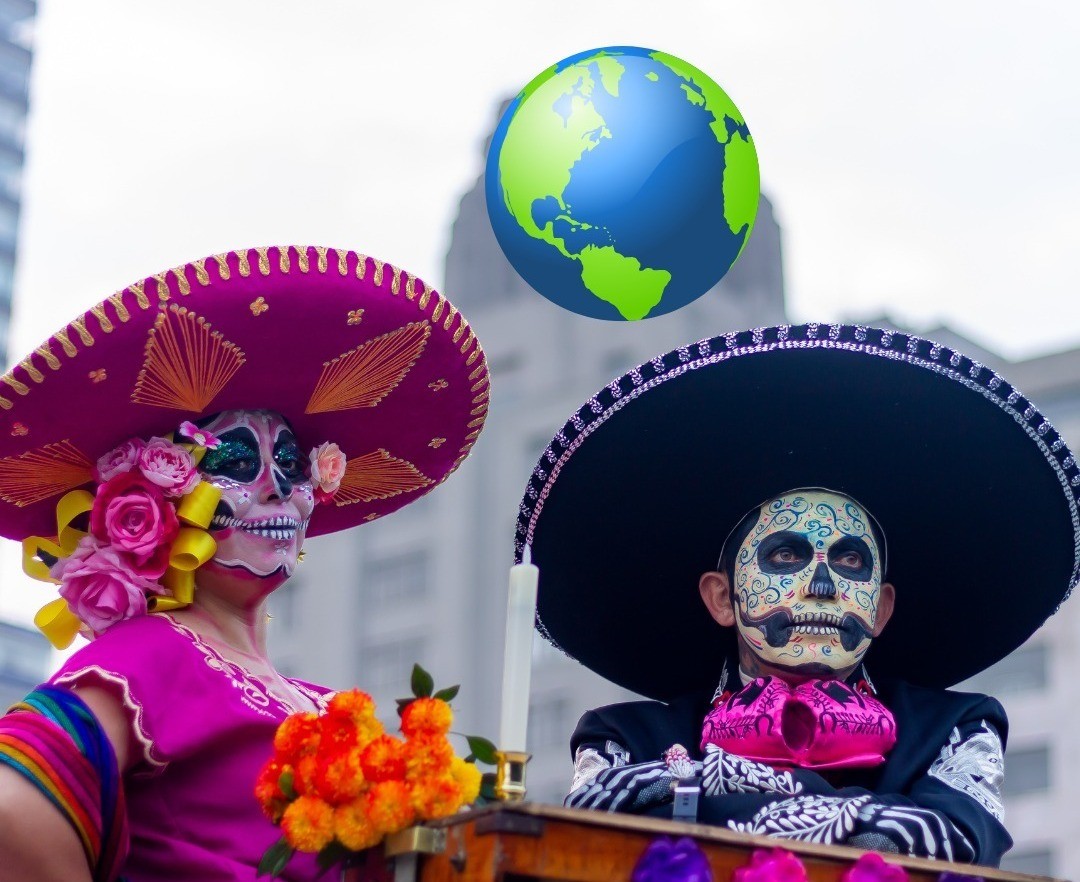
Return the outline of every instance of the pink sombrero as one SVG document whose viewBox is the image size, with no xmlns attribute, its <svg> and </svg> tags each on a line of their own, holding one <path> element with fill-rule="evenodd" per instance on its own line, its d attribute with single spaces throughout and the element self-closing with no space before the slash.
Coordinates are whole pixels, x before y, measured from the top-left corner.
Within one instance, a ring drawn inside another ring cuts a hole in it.
<svg viewBox="0 0 1080 882">
<path fill-rule="evenodd" d="M 446 478 L 465 457 L 481 430 L 488 404 L 489 380 L 484 354 L 463 316 L 438 292 L 396 267 L 354 252 L 317 247 L 289 246 L 241 250 L 198 260 L 145 279 L 117 292 L 53 335 L 0 380 L 0 535 L 17 540 L 56 533 L 57 499 L 92 480 L 91 469 L 100 456 L 128 438 L 166 435 L 182 423 L 228 409 L 273 409 L 290 421 L 302 446 L 335 441 L 348 458 L 347 471 L 332 505 L 318 506 L 307 534 L 331 533 L 385 515 L 420 497 Z"/>
</svg>

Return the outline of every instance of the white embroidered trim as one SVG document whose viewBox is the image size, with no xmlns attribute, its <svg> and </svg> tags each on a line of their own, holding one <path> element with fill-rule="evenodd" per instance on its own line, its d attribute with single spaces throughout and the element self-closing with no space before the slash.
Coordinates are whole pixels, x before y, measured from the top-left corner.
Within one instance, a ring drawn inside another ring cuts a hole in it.
<svg viewBox="0 0 1080 882">
<path fill-rule="evenodd" d="M 853 831 L 861 807 L 872 799 L 869 795 L 851 798 L 811 795 L 788 798 L 767 806 L 757 812 L 749 822 L 728 821 L 728 827 L 736 831 L 824 844 L 842 844 Z"/>
<path fill-rule="evenodd" d="M 1004 823 L 1004 809 L 1001 792 L 1004 775 L 1004 756 L 1000 739 L 996 731 L 984 720 L 980 722 L 981 730 L 963 739 L 958 727 L 953 729 L 949 741 L 929 769 L 929 775 L 975 800 L 1000 823 Z"/>
<path fill-rule="evenodd" d="M 577 790 L 584 785 L 591 784 L 599 773 L 613 767 L 611 763 L 607 760 L 596 750 L 592 748 L 579 748 L 575 760 L 574 776 L 570 788 L 571 793 Z"/>
<path fill-rule="evenodd" d="M 72 671 L 66 672 L 56 677 L 52 682 L 59 685 L 75 686 L 91 684 L 79 682 L 87 675 L 91 675 L 119 688 L 121 702 L 131 714 L 133 723 L 132 733 L 141 748 L 142 759 L 157 772 L 163 770 L 168 763 L 154 755 L 154 743 L 144 727 L 144 710 L 142 704 L 132 696 L 128 681 L 124 676 L 95 665 L 91 665 Z"/>
</svg>

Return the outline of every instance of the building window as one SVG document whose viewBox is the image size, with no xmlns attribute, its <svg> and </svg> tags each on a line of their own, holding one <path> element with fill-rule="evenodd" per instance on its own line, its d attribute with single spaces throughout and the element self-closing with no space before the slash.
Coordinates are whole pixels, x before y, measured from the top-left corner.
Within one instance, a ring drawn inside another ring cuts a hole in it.
<svg viewBox="0 0 1080 882">
<path fill-rule="evenodd" d="M 529 749 L 533 751 L 548 747 L 568 745 L 571 732 L 569 716 L 569 702 L 562 696 L 539 697 L 530 703 L 527 738 Z"/>
<path fill-rule="evenodd" d="M 1040 644 L 1020 648 L 980 674 L 961 685 L 960 689 L 998 695 L 1021 693 L 1046 688 L 1048 681 L 1048 653 L 1045 645 Z"/>
<path fill-rule="evenodd" d="M 392 694 L 405 698 L 410 692 L 409 682 L 413 665 L 417 662 L 427 667 L 423 657 L 426 651 L 426 642 L 422 637 L 411 636 L 406 638 L 371 645 L 362 651 L 359 681 L 359 687 L 377 697 Z"/>
<path fill-rule="evenodd" d="M 391 606 L 418 600 L 427 594 L 429 559 L 427 551 L 413 551 L 370 560 L 364 568 L 363 594 L 365 602 L 376 608 Z"/>
<path fill-rule="evenodd" d="M 1009 872 L 1022 873 L 1039 876 L 1055 876 L 1053 852 L 1049 849 L 1028 849 L 1009 852 L 1002 858 L 1001 869 Z"/>
<path fill-rule="evenodd" d="M 1046 745 L 1030 748 L 1007 750 L 1005 758 L 1005 774 L 1003 786 L 1003 795 L 1008 798 L 1045 791 L 1049 788 L 1050 778 L 1050 754 L 1049 749 Z"/>
</svg>

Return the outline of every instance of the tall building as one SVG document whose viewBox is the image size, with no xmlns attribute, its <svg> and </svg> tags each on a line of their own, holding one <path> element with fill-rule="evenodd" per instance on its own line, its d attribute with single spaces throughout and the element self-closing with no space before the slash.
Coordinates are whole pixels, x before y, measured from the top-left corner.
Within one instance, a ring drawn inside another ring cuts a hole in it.
<svg viewBox="0 0 1080 882">
<path fill-rule="evenodd" d="M 46 677 L 50 656 L 50 646 L 40 632 L 0 621 L 0 713 L 23 697 Z"/>
<path fill-rule="evenodd" d="M 30 27 L 36 12 L 36 0 L 0 0 L 0 364 L 7 365 L 7 347 L 17 246 L 21 182 L 24 159 L 24 141 L 28 103 L 28 86 L 32 55 L 29 44 Z"/>
<path fill-rule="evenodd" d="M 444 291 L 468 318 L 485 348 L 491 369 L 493 396 L 487 424 L 468 460 L 438 491 L 385 519 L 338 537 L 313 540 L 295 583 L 275 597 L 274 656 L 286 669 L 335 685 L 358 684 L 374 694 L 381 708 L 394 708 L 390 699 L 407 694 L 410 665 L 418 660 L 436 676 L 437 685 L 463 684 L 455 730 L 496 738 L 500 700 L 507 578 L 518 506 L 528 476 L 552 436 L 579 404 L 616 376 L 670 348 L 725 330 L 783 322 L 785 316 L 780 234 L 769 200 L 762 198 L 753 235 L 738 262 L 716 289 L 678 312 L 639 322 L 604 322 L 570 314 L 529 289 L 504 258 L 487 219 L 482 177 L 461 200 L 447 257 Z M 531 799 L 561 802 L 571 775 L 568 737 L 582 711 L 628 695 L 550 648 L 538 636 L 534 643 L 529 782 Z"/>
</svg>

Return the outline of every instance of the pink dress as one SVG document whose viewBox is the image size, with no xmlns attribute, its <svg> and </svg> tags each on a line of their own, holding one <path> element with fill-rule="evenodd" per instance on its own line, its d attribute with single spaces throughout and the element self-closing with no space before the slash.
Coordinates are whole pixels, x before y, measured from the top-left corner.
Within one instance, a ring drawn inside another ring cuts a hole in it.
<svg viewBox="0 0 1080 882">
<path fill-rule="evenodd" d="M 50 683 L 58 685 L 94 685 L 106 688 L 122 701 L 133 723 L 135 764 L 124 776 L 132 847 L 122 875 L 131 882 L 256 880 L 256 867 L 265 849 L 280 838 L 280 830 L 263 816 L 253 793 L 257 773 L 272 753 L 272 740 L 278 724 L 297 709 L 285 705 L 243 668 L 224 659 L 191 630 L 160 613 L 122 621 L 68 659 Z M 317 868 L 313 856 L 294 854 L 282 878 L 299 882 L 316 878 Z M 322 708 L 332 692 L 292 679 L 291 684 Z"/>
</svg>

